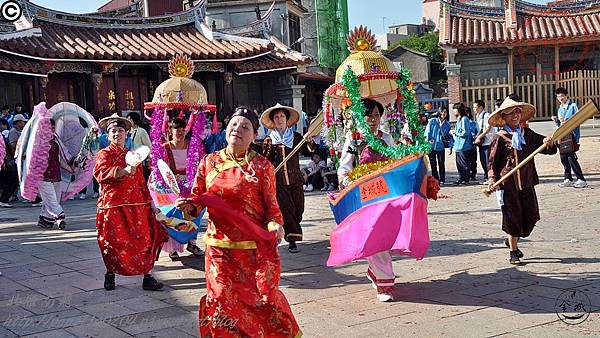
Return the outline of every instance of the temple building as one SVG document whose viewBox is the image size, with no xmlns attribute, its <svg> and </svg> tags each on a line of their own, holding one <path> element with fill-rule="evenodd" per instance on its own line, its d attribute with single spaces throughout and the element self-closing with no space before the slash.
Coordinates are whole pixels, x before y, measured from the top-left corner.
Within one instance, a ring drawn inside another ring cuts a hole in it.
<svg viewBox="0 0 600 338">
<path fill-rule="evenodd" d="M 74 102 L 101 118 L 115 111 L 142 111 L 144 102 L 151 100 L 156 86 L 168 77 L 167 64 L 175 54 L 189 55 L 195 64 L 194 78 L 203 84 L 207 90 L 209 102 L 217 104 L 221 113 L 228 114 L 238 104 L 272 104 L 279 102 L 290 104 L 302 109 L 302 93 L 295 93 L 292 73 L 301 72 L 311 62 L 311 58 L 289 47 L 271 34 L 255 34 L 254 30 L 267 29 L 272 12 L 265 11 L 262 17 L 246 25 L 253 34 L 240 34 L 214 29 L 206 21 L 207 0 L 198 1 L 187 7 L 180 1 L 111 1 L 100 7 L 98 13 L 84 14 L 70 14 L 42 7 L 25 0 L 19 0 L 25 14 L 12 26 L 3 23 L 0 35 L 0 104 L 22 103 L 29 112 L 39 101 L 46 101 L 48 107 L 60 101 Z"/>
<path fill-rule="evenodd" d="M 463 0 L 459 1 L 443 0 L 436 1 L 424 0 L 425 14 L 433 12 L 432 5 L 439 4 L 439 18 L 440 46 L 445 50 L 446 58 L 445 64 L 448 77 L 448 94 L 450 104 L 464 102 L 470 105 L 476 99 L 483 99 L 490 108 L 495 100 L 504 98 L 511 93 L 517 93 L 523 100 L 536 106 L 538 111 L 537 119 L 547 119 L 557 109 L 554 91 L 559 86 L 568 88 L 571 96 L 581 105 L 591 99 L 600 99 L 600 3 L 593 0 L 557 1 L 542 5 L 516 0 Z"/>
</svg>

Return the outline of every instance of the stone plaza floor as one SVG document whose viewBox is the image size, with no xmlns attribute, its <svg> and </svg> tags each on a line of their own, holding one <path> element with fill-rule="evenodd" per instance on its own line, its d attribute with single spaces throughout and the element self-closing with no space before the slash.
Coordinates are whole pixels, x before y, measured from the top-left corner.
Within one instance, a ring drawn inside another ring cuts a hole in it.
<svg viewBox="0 0 600 338">
<path fill-rule="evenodd" d="M 301 253 L 289 254 L 285 246 L 280 247 L 282 262 L 281 286 L 306 337 L 561 337 L 600 336 L 600 189 L 600 129 L 585 129 L 579 158 L 589 183 L 586 189 L 560 188 L 563 169 L 557 156 L 539 156 L 536 161 L 541 181 L 537 191 L 542 217 L 531 237 L 520 242 L 525 264 L 519 267 L 508 264 L 508 249 L 504 247 L 500 212 L 494 197 L 485 198 L 478 185 L 442 187 L 443 198 L 430 202 L 429 223 L 431 243 L 427 256 L 420 261 L 405 257 L 397 257 L 393 263 L 396 274 L 396 303 L 380 303 L 365 276 L 366 262 L 362 261 L 336 268 L 325 267 L 328 254 L 328 236 L 335 223 L 323 193 L 307 193 L 303 225 L 306 240 L 299 245 Z M 142 291 L 140 277 L 117 277 L 117 289 L 108 293 L 102 288 L 104 267 L 96 240 L 94 199 L 66 201 L 67 231 L 42 230 L 36 226 L 39 209 L 19 202 L 14 209 L 0 209 L 0 337 L 198 337 L 198 301 L 205 291 L 204 260 L 185 255 L 180 262 L 172 262 L 164 252 L 155 267 L 154 276 L 167 285 L 162 292 Z M 448 182 L 456 179 L 454 156 L 447 157 Z M 536 130 L 551 131 L 547 124 L 533 125 Z"/>
</svg>

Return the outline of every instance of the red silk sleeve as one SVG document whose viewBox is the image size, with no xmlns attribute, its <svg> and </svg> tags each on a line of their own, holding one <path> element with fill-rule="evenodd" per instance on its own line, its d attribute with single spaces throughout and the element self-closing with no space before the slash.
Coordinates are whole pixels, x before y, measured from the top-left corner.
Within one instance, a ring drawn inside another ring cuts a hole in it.
<svg viewBox="0 0 600 338">
<path fill-rule="evenodd" d="M 283 217 L 278 204 L 276 194 L 276 183 L 274 167 L 271 163 L 267 163 L 263 174 L 262 187 L 263 201 L 265 209 L 265 218 L 267 221 L 267 223 L 274 222 L 278 224 L 283 225 Z"/>
<path fill-rule="evenodd" d="M 190 196 L 188 198 L 193 204 L 197 211 L 192 216 L 197 217 L 200 211 L 204 206 L 200 202 L 200 196 L 204 194 L 207 190 L 206 183 L 206 160 L 207 156 L 204 156 L 200 161 L 198 167 L 197 172 L 195 176 L 194 182 Z"/>
<path fill-rule="evenodd" d="M 123 168 L 116 164 L 114 160 L 114 156 L 111 156 L 110 152 L 106 150 L 101 150 L 96 157 L 96 162 L 93 173 L 94 178 L 96 179 L 98 183 L 103 184 L 109 183 L 118 180 L 115 178 L 118 170 Z"/>
</svg>

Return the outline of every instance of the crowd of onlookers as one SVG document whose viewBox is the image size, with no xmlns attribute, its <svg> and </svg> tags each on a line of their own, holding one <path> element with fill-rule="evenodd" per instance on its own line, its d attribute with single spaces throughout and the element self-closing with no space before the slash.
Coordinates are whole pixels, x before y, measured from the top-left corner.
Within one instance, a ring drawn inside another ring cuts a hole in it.
<svg viewBox="0 0 600 338">
<path fill-rule="evenodd" d="M 2 106 L 0 113 L 0 132 L 3 138 L 5 146 L 5 157 L 0 172 L 0 189 L 2 189 L 0 196 L 0 207 L 12 207 L 10 202 L 16 199 L 16 193 L 18 189 L 19 183 L 17 168 L 16 162 L 14 156 L 18 140 L 25 125 L 29 119 L 28 113 L 24 112 L 22 104 L 17 103 L 11 113 L 10 107 L 6 105 Z M 39 201 L 35 201 L 34 205 L 39 205 Z"/>
<path fill-rule="evenodd" d="M 6 154 L 4 163 L 0 169 L 0 208 L 12 208 L 11 202 L 16 201 L 20 198 L 18 193 L 19 185 L 15 152 L 22 130 L 30 117 L 28 113 L 24 112 L 21 104 L 16 104 L 13 111 L 7 106 L 2 107 L 0 115 L 0 132 L 5 141 L 6 149 Z M 327 152 L 322 144 L 319 150 L 315 152 L 305 173 L 305 191 L 312 191 L 317 188 L 325 191 L 334 190 L 337 186 L 337 177 L 334 166 L 330 161 L 327 166 Z M 225 133 L 225 127 L 228 121 L 228 117 L 213 118 L 212 114 L 208 114 L 204 143 L 205 153 L 210 153 L 225 148 L 227 144 Z M 152 148 L 148 125 L 144 123 L 139 113 L 131 112 L 126 117 L 134 124 L 127 137 L 126 146 L 131 149 L 141 146 Z M 85 189 L 71 199 L 75 198 L 84 199 L 90 194 L 95 199 L 98 195 L 98 183 L 93 181 L 93 192 L 89 192 Z M 106 133 L 102 132 L 96 141 L 99 149 L 108 146 L 109 141 Z M 256 140 L 259 144 L 268 135 L 269 130 L 261 126 Z M 150 173 L 150 164 L 147 160 L 143 167 L 147 179 Z M 303 120 L 305 131 L 307 127 L 307 118 L 304 113 Z M 41 205 L 39 198 L 31 204 L 37 206 Z M 255 109 L 256 113 L 259 117 L 262 111 Z"/>
<path fill-rule="evenodd" d="M 429 156 L 432 174 L 442 184 L 446 184 L 446 171 L 445 164 L 446 150 L 455 153 L 458 178 L 453 183 L 457 185 L 474 184 L 488 185 L 488 163 L 490 146 L 497 130 L 489 125 L 488 121 L 490 114 L 486 108 L 485 101 L 475 100 L 470 108 L 464 103 L 457 103 L 452 106 L 452 113 L 456 119 L 453 127 L 450 122 L 450 113 L 447 107 L 443 106 L 428 121 L 425 131 L 426 137 L 432 144 L 432 150 Z M 15 152 L 20 135 L 30 117 L 21 104 L 17 103 L 12 111 L 6 104 L 0 109 L 0 133 L 3 137 L 6 149 L 6 155 L 0 171 L 0 207 L 12 207 L 11 202 L 17 200 L 19 183 L 15 158 Z M 304 181 L 304 191 L 310 192 L 315 190 L 328 191 L 338 189 L 336 169 L 319 135 L 315 140 L 319 146 L 306 166 L 302 170 Z M 579 149 L 580 132 L 577 127 L 568 140 L 561 140 L 560 157 L 564 170 L 564 180 L 559 186 L 582 188 L 588 186 L 575 152 Z M 227 144 L 224 127 L 228 122 L 226 118 L 209 118 L 204 140 L 205 152 L 210 153 L 224 148 Z M 153 147 L 147 129 L 143 124 L 140 114 L 133 112 L 126 115 L 133 123 L 126 145 L 131 148 L 143 145 Z M 551 116 L 557 127 L 572 117 L 578 110 L 577 104 L 569 99 L 566 88 L 557 88 L 556 97 L 560 104 L 557 112 Z M 258 143 L 268 135 L 269 130 L 261 126 L 257 139 Z M 105 133 L 99 137 L 100 149 L 109 143 Z M 477 181 L 478 160 L 482 171 L 482 182 Z M 94 181 L 94 191 L 91 195 L 97 198 L 98 186 Z M 302 116 L 305 133 L 308 123 L 306 115 Z M 503 98 L 495 101 L 495 110 L 502 104 Z M 84 189 L 79 195 L 79 199 L 85 199 L 87 191 Z M 511 93 L 510 98 L 516 101 L 521 101 L 517 95 Z M 149 163 L 144 168 L 147 178 L 149 174 Z M 39 198 L 31 204 L 38 206 L 40 202 Z M 256 110 L 257 116 L 262 112 Z M 211 125 L 216 122 L 216 127 Z"/>
<path fill-rule="evenodd" d="M 463 185 L 471 183 L 488 185 L 488 172 L 489 150 L 497 129 L 490 126 L 488 121 L 491 114 L 486 109 L 485 101 L 475 100 L 472 105 L 472 109 L 463 103 L 455 103 L 452 107 L 452 112 L 456 120 L 453 128 L 450 123 L 448 107 L 442 107 L 429 119 L 425 131 L 426 137 L 432 144 L 432 150 L 429 156 L 432 174 L 442 184 L 446 184 L 445 151 L 449 149 L 449 154 L 455 152 L 458 179 L 453 184 L 458 185 Z M 574 132 L 565 139 L 559 141 L 560 158 L 564 168 L 564 181 L 558 185 L 561 187 L 568 187 L 585 188 L 587 184 L 575 152 L 579 149 L 580 129 L 576 128 Z M 567 89 L 558 87 L 555 92 L 559 105 L 558 111 L 553 114 L 552 119 L 558 127 L 577 113 L 578 109 L 577 104 L 569 99 Z M 477 181 L 477 164 L 478 158 L 483 173 L 481 182 Z M 510 94 L 509 98 L 520 103 L 521 99 L 517 94 Z M 494 110 L 499 108 L 504 100 L 499 98 L 495 103 Z M 572 172 L 578 180 L 573 180 Z"/>
</svg>

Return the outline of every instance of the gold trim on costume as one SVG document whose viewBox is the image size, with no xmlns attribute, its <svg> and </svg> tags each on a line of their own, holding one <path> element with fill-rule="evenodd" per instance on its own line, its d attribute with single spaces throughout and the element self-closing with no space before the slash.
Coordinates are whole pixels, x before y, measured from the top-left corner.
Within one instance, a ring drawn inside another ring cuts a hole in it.
<svg viewBox="0 0 600 338">
<path fill-rule="evenodd" d="M 207 245 L 221 248 L 232 249 L 243 249 L 247 250 L 252 249 L 257 249 L 256 241 L 233 241 L 217 239 L 210 237 L 206 232 L 202 239 Z"/>
<path fill-rule="evenodd" d="M 119 207 L 128 206 L 136 206 L 150 204 L 150 202 L 146 202 L 142 203 L 137 203 L 123 204 L 107 206 L 98 206 L 98 209 L 107 209 Z"/>
<path fill-rule="evenodd" d="M 225 149 L 219 151 L 219 154 L 224 161 L 224 162 L 217 164 L 206 176 L 206 187 L 208 187 L 216 177 L 220 173 L 225 171 L 236 167 L 236 163 L 232 160 L 228 158 L 225 153 Z M 252 150 L 248 154 L 248 160 L 249 162 L 258 154 Z"/>
</svg>

